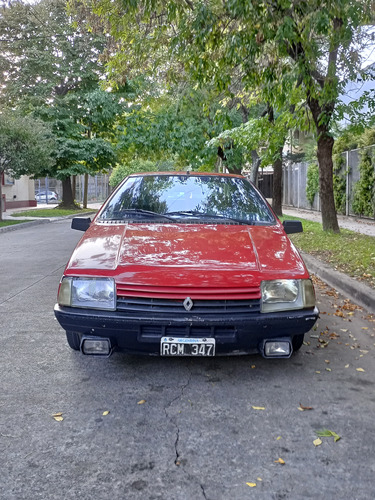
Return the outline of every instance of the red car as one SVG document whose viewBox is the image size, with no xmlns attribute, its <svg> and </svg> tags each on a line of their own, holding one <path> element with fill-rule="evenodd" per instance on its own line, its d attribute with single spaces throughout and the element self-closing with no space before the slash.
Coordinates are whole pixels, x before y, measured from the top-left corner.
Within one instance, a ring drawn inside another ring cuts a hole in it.
<svg viewBox="0 0 375 500">
<path fill-rule="evenodd" d="M 260 353 L 266 357 L 288 357 L 302 346 L 304 334 L 312 328 L 319 314 L 315 304 L 315 294 L 309 274 L 301 257 L 286 233 L 303 231 L 300 221 L 279 221 L 264 198 L 245 177 L 233 175 L 180 172 L 135 174 L 126 178 L 102 207 L 93 220 L 76 218 L 72 222 L 72 227 L 86 231 L 73 253 L 61 281 L 54 313 L 66 333 L 70 347 L 85 354 L 108 355 L 115 349 L 130 353 L 170 356 L 209 356 Z"/>
</svg>

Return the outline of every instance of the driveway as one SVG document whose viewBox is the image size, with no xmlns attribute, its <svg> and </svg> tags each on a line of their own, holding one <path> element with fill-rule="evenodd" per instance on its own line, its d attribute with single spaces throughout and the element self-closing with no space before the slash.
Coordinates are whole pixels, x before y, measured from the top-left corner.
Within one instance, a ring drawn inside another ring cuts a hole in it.
<svg viewBox="0 0 375 500">
<path fill-rule="evenodd" d="M 0 355 L 1 377 L 0 406 L 0 498 L 11 499 L 196 499 L 318 499 L 368 499 L 374 496 L 375 451 L 374 426 L 375 403 L 374 318 L 318 281 L 317 290 L 321 317 L 316 328 L 306 336 L 306 344 L 290 360 L 266 360 L 258 356 L 205 359 L 167 359 L 116 354 L 107 359 L 85 357 L 69 349 L 63 332 L 54 318 L 53 309 L 60 276 L 80 233 L 69 229 L 70 221 L 65 220 L 0 234 L 1 275 L 0 286 Z M 316 430 L 330 430 L 342 438 L 335 442 L 334 435 L 318 438 Z"/>
</svg>

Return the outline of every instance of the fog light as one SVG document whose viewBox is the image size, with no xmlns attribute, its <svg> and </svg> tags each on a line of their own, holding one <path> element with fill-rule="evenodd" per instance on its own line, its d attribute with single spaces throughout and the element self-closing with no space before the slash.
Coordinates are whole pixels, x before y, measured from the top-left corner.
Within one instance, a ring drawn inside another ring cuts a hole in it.
<svg viewBox="0 0 375 500">
<path fill-rule="evenodd" d="M 292 351 L 291 347 L 291 343 L 287 340 L 283 341 L 278 340 L 276 341 L 265 341 L 264 348 L 264 357 L 290 357 Z"/>
<path fill-rule="evenodd" d="M 87 338 L 83 338 L 81 345 L 81 352 L 86 355 L 109 356 L 111 352 L 111 345 L 109 339 Z"/>
</svg>

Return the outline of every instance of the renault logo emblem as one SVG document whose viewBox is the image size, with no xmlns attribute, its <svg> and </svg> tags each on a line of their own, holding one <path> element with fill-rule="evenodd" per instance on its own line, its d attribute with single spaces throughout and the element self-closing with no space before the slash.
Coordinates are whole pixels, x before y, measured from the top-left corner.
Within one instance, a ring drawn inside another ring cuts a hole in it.
<svg viewBox="0 0 375 500">
<path fill-rule="evenodd" d="M 192 299 L 189 297 L 188 297 L 184 300 L 183 305 L 186 311 L 190 311 L 194 305 Z"/>
</svg>

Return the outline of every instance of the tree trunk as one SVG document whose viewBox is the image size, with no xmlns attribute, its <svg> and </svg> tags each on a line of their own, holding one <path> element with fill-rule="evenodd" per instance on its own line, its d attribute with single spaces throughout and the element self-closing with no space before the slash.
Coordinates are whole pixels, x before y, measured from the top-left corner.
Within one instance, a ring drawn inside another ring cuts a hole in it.
<svg viewBox="0 0 375 500">
<path fill-rule="evenodd" d="M 74 175 L 71 177 L 71 181 L 72 189 L 73 198 L 75 201 L 76 191 L 76 175 Z"/>
<path fill-rule="evenodd" d="M 332 152 L 335 139 L 327 134 L 321 133 L 318 138 L 317 145 L 317 153 L 319 168 L 319 189 L 320 195 L 323 230 L 326 231 L 340 232 L 337 217 L 334 200 L 333 181 L 333 167 Z"/>
<path fill-rule="evenodd" d="M 273 190 L 272 203 L 272 207 L 277 216 L 282 216 L 282 153 L 283 149 L 282 146 L 279 150 L 279 157 L 274 161 L 273 166 L 274 173 L 273 174 Z"/>
<path fill-rule="evenodd" d="M 3 173 L 4 172 L 0 171 L 0 221 L 4 220 L 3 219 L 2 215 L 3 211 L 2 196 L 2 179 Z"/>
<path fill-rule="evenodd" d="M 63 189 L 62 197 L 62 201 L 59 206 L 62 208 L 71 209 L 77 208 L 77 206 L 74 201 L 74 197 L 73 195 L 70 176 L 62 180 L 62 191 Z"/>
<path fill-rule="evenodd" d="M 250 179 L 252 183 L 256 186 L 258 186 L 258 173 L 261 161 L 261 160 L 256 150 L 252 150 L 251 152 L 252 162 L 252 166 L 250 174 Z"/>
<path fill-rule="evenodd" d="M 218 157 L 222 160 L 222 164 L 230 173 L 238 175 L 241 175 L 242 170 L 242 166 L 238 167 L 233 165 L 228 167 L 227 160 L 225 153 L 225 151 L 220 145 L 218 148 Z"/>
<path fill-rule="evenodd" d="M 88 173 L 85 173 L 84 176 L 84 185 L 83 202 L 83 208 L 85 209 L 87 208 L 88 190 L 88 177 L 89 179 Z"/>
</svg>

